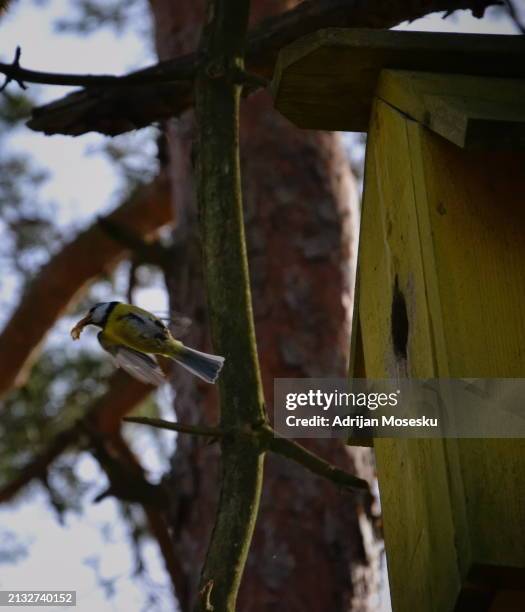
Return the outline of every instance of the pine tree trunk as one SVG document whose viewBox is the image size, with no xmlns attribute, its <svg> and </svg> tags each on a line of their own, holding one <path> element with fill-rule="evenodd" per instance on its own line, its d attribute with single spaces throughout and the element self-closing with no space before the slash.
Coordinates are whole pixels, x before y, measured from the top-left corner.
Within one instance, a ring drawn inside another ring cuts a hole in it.
<svg viewBox="0 0 525 612">
<path fill-rule="evenodd" d="M 267 405 L 271 411 L 274 377 L 344 376 L 349 348 L 351 277 L 351 213 L 356 210 L 354 182 L 338 135 L 297 130 L 273 110 L 269 95 L 262 92 L 243 101 L 241 132 L 246 227 L 256 328 Z M 377 591 L 377 551 L 370 545 L 368 508 L 358 507 L 354 498 L 280 457 L 268 456 L 259 518 L 239 598 L 238 610 L 263 611 L 340 612 L 372 610 L 368 600 Z M 185 591 L 178 594 L 183 610 L 190 610 L 195 598 L 199 575 L 213 523 L 218 491 L 218 450 L 216 445 L 207 446 L 190 436 L 179 436 L 169 478 L 173 505 L 170 519 L 174 546 L 184 568 Z M 172 309 L 191 316 L 195 324 L 184 341 L 198 348 L 207 348 L 205 301 L 198 241 L 191 162 L 193 115 L 189 113 L 166 126 L 175 208 L 178 222 L 173 270 L 168 281 Z M 203 8 L 194 0 L 152 0 L 157 48 L 162 60 L 197 48 Z M 178 369 L 173 372 L 176 418 L 188 423 L 216 422 L 217 393 Z M 310 440 L 308 446 L 337 465 L 368 479 L 373 472 L 370 450 L 349 448 L 334 440 Z M 294 6 L 283 0 L 253 0 L 254 20 Z"/>
</svg>

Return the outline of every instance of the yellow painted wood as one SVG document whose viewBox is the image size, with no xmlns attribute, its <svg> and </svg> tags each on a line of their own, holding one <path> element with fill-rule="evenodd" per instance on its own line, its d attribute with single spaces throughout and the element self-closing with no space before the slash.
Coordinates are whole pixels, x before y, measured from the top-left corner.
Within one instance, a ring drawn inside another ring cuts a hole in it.
<svg viewBox="0 0 525 612">
<path fill-rule="evenodd" d="M 435 370 L 435 354 L 425 287 L 425 280 L 409 153 L 406 118 L 379 100 L 374 107 L 367 152 L 362 224 L 360 243 L 360 301 L 359 308 L 367 376 L 371 378 L 412 377 L 431 377 Z M 444 443 L 439 440 L 395 440 L 377 439 L 374 443 L 376 451 L 392 601 L 395 611 L 415 610 L 440 612 L 451 610 L 460 586 L 460 574 L 457 562 L 453 513 L 449 500 L 450 496 Z M 406 359 L 396 358 L 392 342 L 391 311 L 397 278 L 398 289 L 404 296 L 410 325 Z"/>
<path fill-rule="evenodd" d="M 525 148 L 525 80 L 406 71 L 384 70 L 379 77 L 376 94 L 380 98 L 438 134 L 465 149 L 485 149 L 489 150 Z"/>
<path fill-rule="evenodd" d="M 371 106 L 379 74 L 382 69 L 392 69 L 508 77 L 525 77 L 525 37 L 470 34 L 454 34 L 357 29 L 334 29 L 322 30 L 302 38 L 281 50 L 276 66 L 272 86 L 276 108 L 298 126 L 304 128 L 330 130 L 367 131 Z"/>
<path fill-rule="evenodd" d="M 525 185 L 523 181 L 524 153 L 473 152 L 461 150 L 381 100 L 376 100 L 372 113 L 367 152 L 359 270 L 360 278 L 359 309 L 366 374 L 371 378 L 403 376 L 418 377 L 525 377 Z M 473 563 L 525 567 L 525 444 L 522 440 L 375 440 L 393 606 L 396 612 L 411 610 L 446 612 L 453 610 L 463 580 Z M 404 300 L 409 324 L 406 355 L 392 341 L 392 308 Z"/>
<path fill-rule="evenodd" d="M 408 128 L 412 159 L 419 160 L 419 167 L 413 176 L 424 248 L 429 290 L 432 300 L 429 311 L 438 313 L 432 319 L 435 338 L 439 336 L 438 375 L 457 377 L 525 377 L 525 183 L 523 179 L 525 153 L 464 152 L 415 123 L 411 123 Z M 464 440 L 458 443 L 473 561 L 525 568 L 525 440 Z"/>
</svg>

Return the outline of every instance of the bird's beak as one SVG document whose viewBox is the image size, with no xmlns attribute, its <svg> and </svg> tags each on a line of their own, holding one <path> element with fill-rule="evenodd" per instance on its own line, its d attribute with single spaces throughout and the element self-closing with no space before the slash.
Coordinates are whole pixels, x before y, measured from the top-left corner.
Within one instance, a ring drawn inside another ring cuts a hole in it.
<svg viewBox="0 0 525 612">
<path fill-rule="evenodd" d="M 78 340 L 82 332 L 83 328 L 91 323 L 91 318 L 90 313 L 83 318 L 79 321 L 76 324 L 72 329 L 70 333 L 73 340 Z"/>
</svg>

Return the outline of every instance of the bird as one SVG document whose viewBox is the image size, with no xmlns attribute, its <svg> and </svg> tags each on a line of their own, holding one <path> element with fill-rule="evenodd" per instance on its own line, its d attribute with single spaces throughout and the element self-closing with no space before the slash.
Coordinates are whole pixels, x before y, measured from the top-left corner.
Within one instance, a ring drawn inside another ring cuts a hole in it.
<svg viewBox="0 0 525 612">
<path fill-rule="evenodd" d="M 132 376 L 142 382 L 158 386 L 165 382 L 165 376 L 154 355 L 160 355 L 172 359 L 194 375 L 209 383 L 215 383 L 224 364 L 224 357 L 201 352 L 186 346 L 180 341 L 174 338 L 167 326 L 155 315 L 134 305 L 116 301 L 96 303 L 83 318 L 77 322 L 70 332 L 73 340 L 78 340 L 84 328 L 90 324 L 102 328 L 97 337 L 103 349 L 109 353 L 117 367 L 121 367 Z"/>
</svg>

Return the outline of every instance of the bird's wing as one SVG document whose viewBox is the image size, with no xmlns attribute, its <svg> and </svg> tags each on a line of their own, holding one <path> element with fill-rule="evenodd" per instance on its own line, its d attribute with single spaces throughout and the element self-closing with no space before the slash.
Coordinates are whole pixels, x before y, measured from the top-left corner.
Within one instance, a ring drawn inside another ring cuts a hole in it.
<svg viewBox="0 0 525 612">
<path fill-rule="evenodd" d="M 125 346 L 116 344 L 108 343 L 102 332 L 98 334 L 99 343 L 111 356 L 116 366 L 122 368 L 129 374 L 141 382 L 158 386 L 162 384 L 166 381 L 164 374 L 156 360 L 148 355 Z"/>
<path fill-rule="evenodd" d="M 145 311 L 140 310 L 137 312 L 129 312 L 119 317 L 119 320 L 125 320 L 127 324 L 135 328 L 137 334 L 147 339 L 156 338 L 162 340 L 169 339 L 169 331 L 162 321 L 153 315 Z"/>
<path fill-rule="evenodd" d="M 145 354 L 123 346 L 118 346 L 114 356 L 116 364 L 137 379 L 143 382 L 158 386 L 162 384 L 166 381 L 164 374 L 156 361 L 152 358 Z"/>
</svg>

